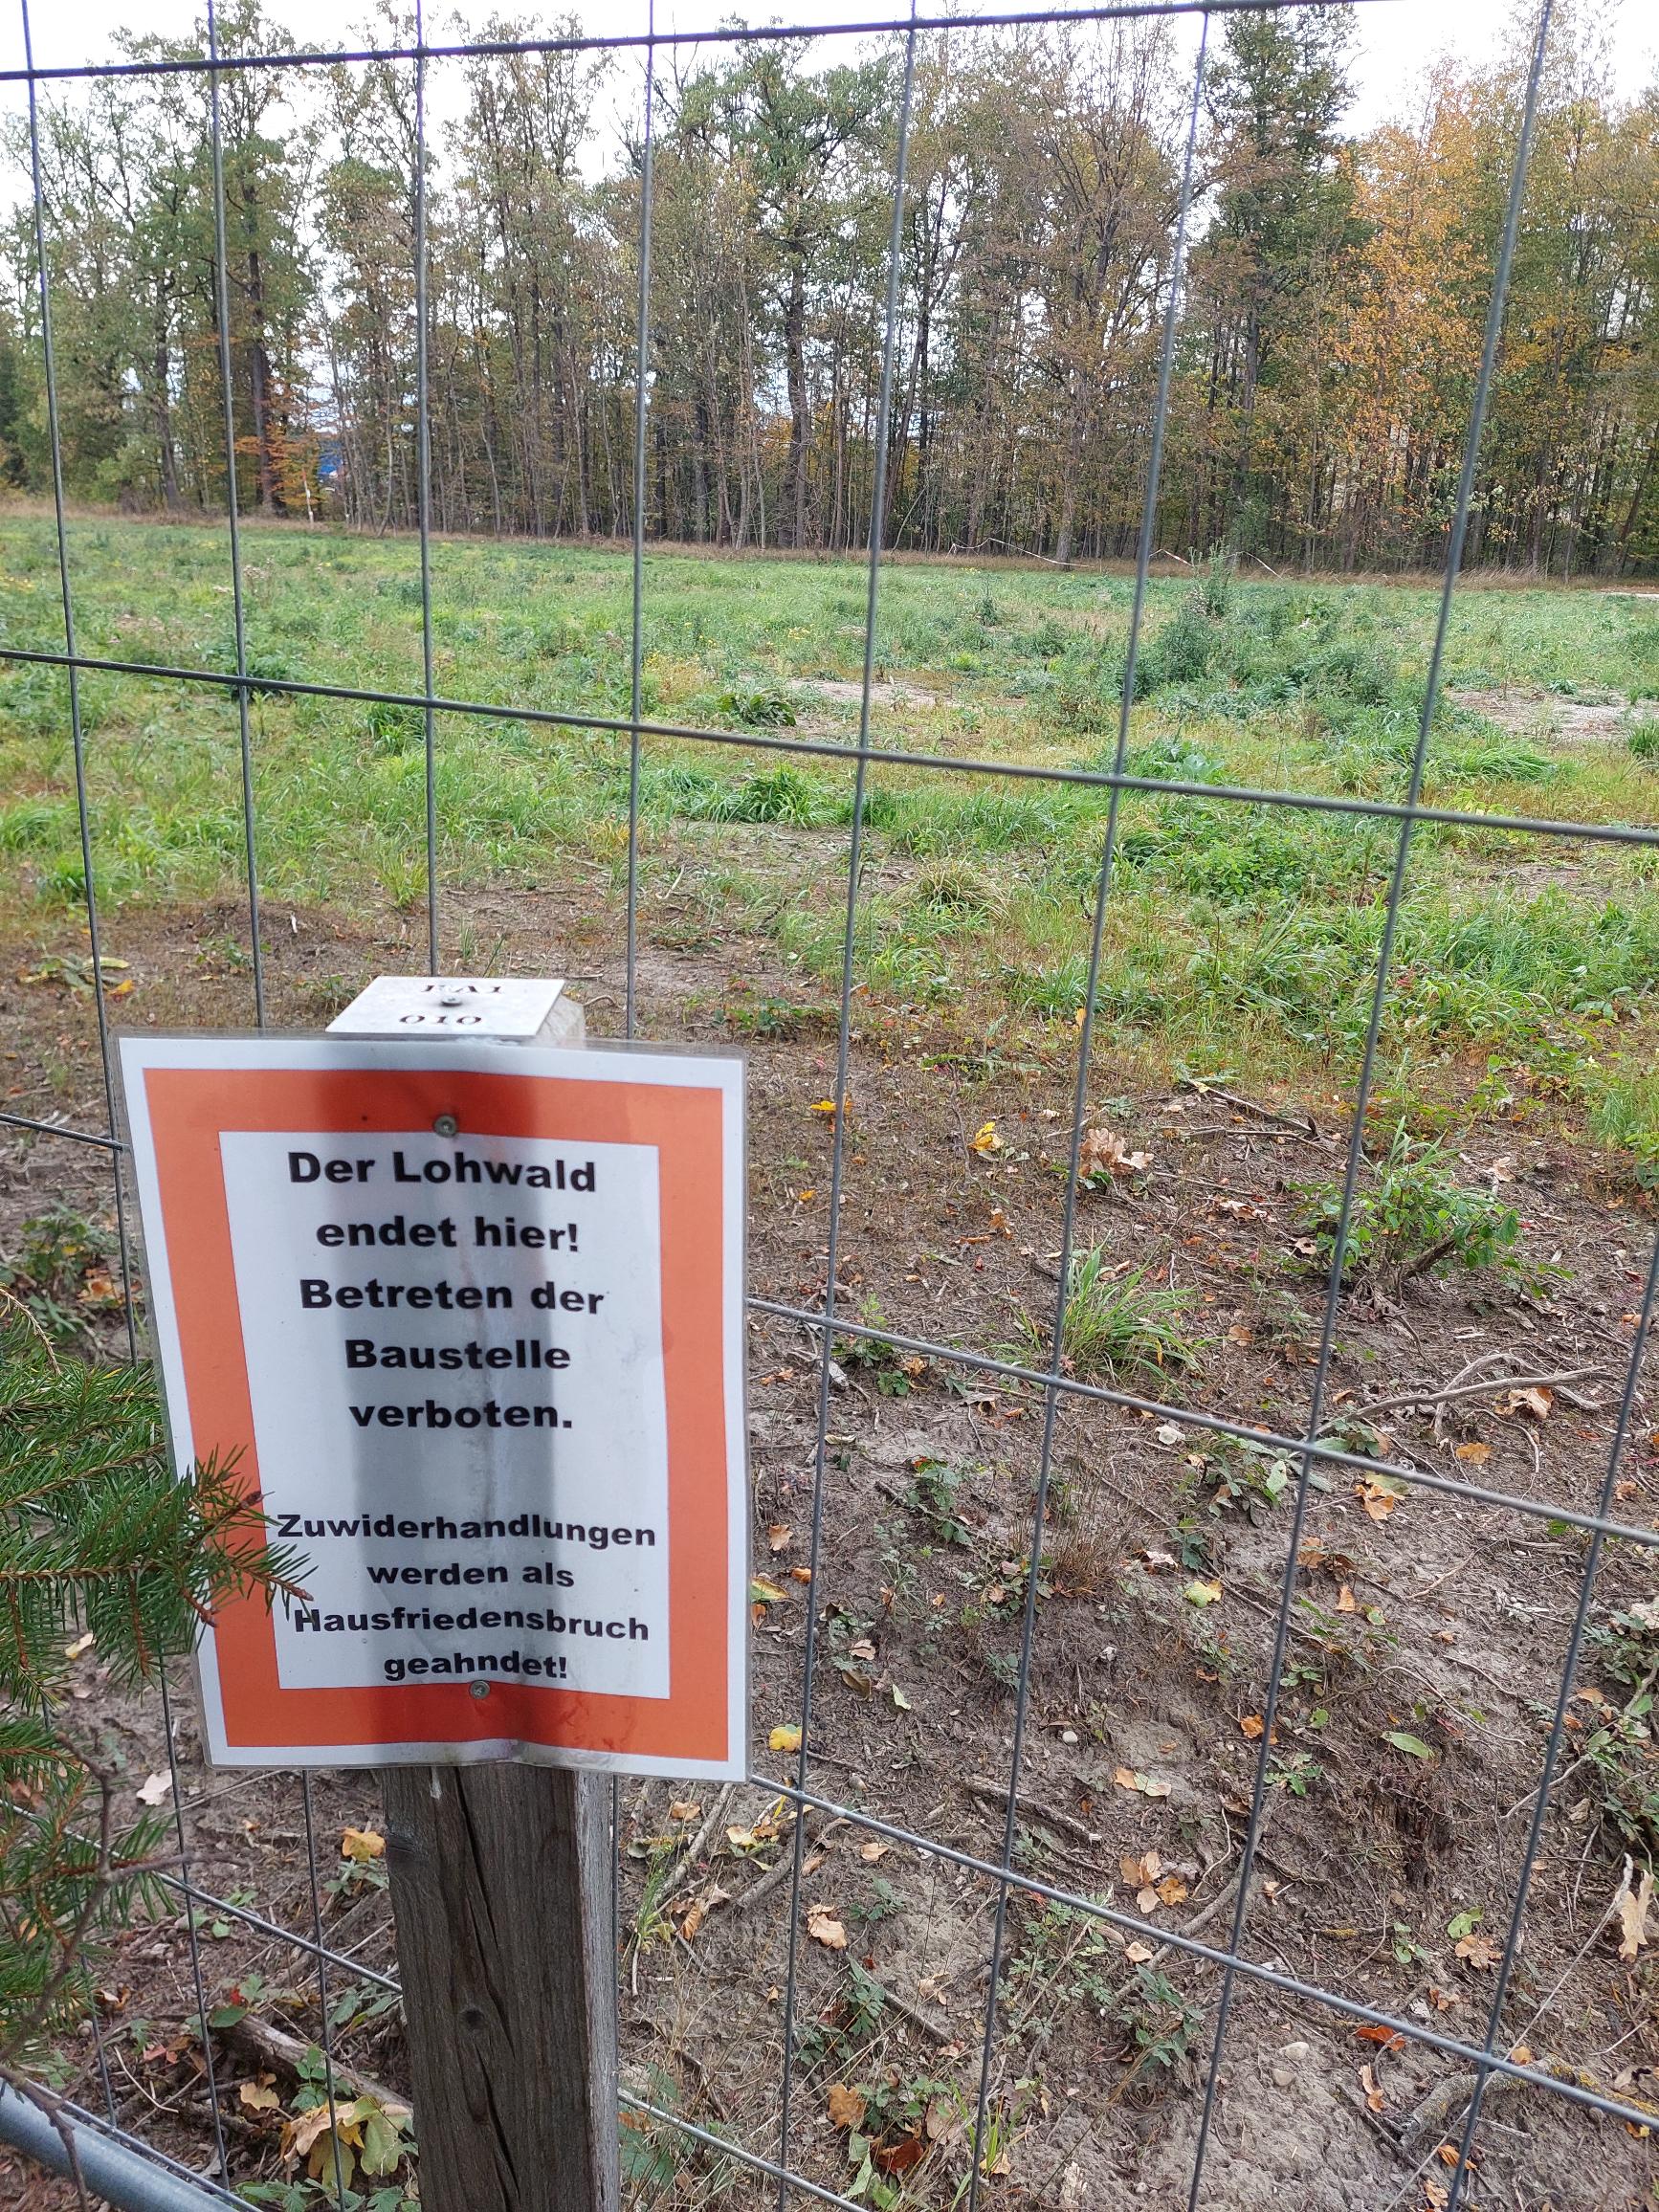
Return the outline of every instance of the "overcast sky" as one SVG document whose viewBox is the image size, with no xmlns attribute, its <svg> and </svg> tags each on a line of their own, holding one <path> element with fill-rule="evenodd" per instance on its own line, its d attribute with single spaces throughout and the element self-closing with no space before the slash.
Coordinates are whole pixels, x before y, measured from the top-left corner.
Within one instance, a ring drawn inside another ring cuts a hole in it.
<svg viewBox="0 0 1659 2212">
<path fill-rule="evenodd" d="M 1516 0 L 1361 0 L 1358 11 L 1360 46 L 1350 127 L 1362 128 L 1407 105 L 1427 62 L 1447 50 L 1474 63 L 1496 58 L 1515 42 Z M 112 58 L 114 36 L 122 27 L 183 37 L 201 12 L 200 0 L 33 0 L 32 16 L 36 66 L 54 67 Z M 744 9 L 729 0 L 655 0 L 658 31 L 712 29 L 742 12 L 748 21 L 803 24 L 866 23 L 904 12 L 895 0 L 779 0 Z M 1580 0 L 1606 29 L 1617 84 L 1626 94 L 1641 90 L 1659 71 L 1659 7 L 1651 0 Z M 439 1 L 431 13 L 476 30 L 492 13 L 552 19 L 573 13 L 591 33 L 644 32 L 650 0 L 578 0 L 539 10 L 508 0 L 464 0 L 447 9 Z M 346 0 L 265 0 L 270 14 L 293 33 L 298 47 L 340 44 L 359 15 Z M 0 68 L 22 66 L 21 17 L 17 0 L 0 0 Z M 1009 0 L 957 0 L 956 11 L 965 19 L 1007 6 Z M 441 115 L 448 103 L 434 84 L 434 106 Z M 944 12 L 930 0 L 921 0 L 925 13 Z"/>
</svg>

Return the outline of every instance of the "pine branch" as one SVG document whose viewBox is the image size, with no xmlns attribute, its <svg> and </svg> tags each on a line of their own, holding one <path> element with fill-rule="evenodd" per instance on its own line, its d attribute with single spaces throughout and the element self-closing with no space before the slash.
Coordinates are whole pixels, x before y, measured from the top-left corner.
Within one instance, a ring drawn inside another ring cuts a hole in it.
<svg viewBox="0 0 1659 2212">
<path fill-rule="evenodd" d="M 126 1826 L 116 1820 L 116 1778 L 53 1718 L 75 1637 L 90 1631 L 103 1662 L 119 1677 L 141 1680 L 191 1648 L 201 1626 L 231 1598 L 299 1596 L 302 1562 L 293 1549 L 269 1544 L 264 1517 L 229 1463 L 213 1458 L 176 1479 L 166 1458 L 159 1405 L 148 1371 L 56 1362 L 29 1329 L 0 1324 L 0 1693 L 11 1709 L 0 1715 L 0 2077 L 29 2092 L 20 2069 L 84 2010 L 100 1939 L 154 1891 L 167 1823 L 152 1813 Z"/>
</svg>

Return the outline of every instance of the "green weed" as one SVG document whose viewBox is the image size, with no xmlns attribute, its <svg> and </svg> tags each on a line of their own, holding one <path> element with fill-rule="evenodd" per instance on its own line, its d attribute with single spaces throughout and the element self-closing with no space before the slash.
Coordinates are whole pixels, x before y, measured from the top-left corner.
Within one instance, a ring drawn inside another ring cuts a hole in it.
<svg viewBox="0 0 1659 2212">
<path fill-rule="evenodd" d="M 1519 1270 L 1515 1249 L 1520 1232 L 1519 1215 L 1487 1191 L 1454 1182 L 1442 1144 L 1414 1141 L 1402 1123 L 1397 1126 L 1371 1183 L 1356 1193 L 1340 1261 L 1346 1284 L 1372 1283 L 1395 1293 L 1413 1277 L 1443 1268 Z M 1298 1185 L 1308 1206 L 1307 1226 L 1323 1263 L 1329 1265 L 1341 1225 L 1341 1187 Z"/>
</svg>

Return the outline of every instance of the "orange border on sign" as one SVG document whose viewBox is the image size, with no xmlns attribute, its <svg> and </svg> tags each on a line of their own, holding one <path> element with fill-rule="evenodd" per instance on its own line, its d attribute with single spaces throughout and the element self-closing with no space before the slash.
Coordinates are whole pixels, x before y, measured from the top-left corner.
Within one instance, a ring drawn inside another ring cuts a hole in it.
<svg viewBox="0 0 1659 2212">
<path fill-rule="evenodd" d="M 466 1682 L 428 1681 L 332 1689 L 283 1689 L 278 1678 L 274 1618 L 261 1598 L 232 1601 L 215 1619 L 217 1670 L 228 1749 L 340 1747 L 509 1739 L 596 1753 L 719 1761 L 728 1756 L 728 1471 L 724 1343 L 722 1092 L 716 1088 L 435 1070 L 149 1069 L 144 1074 L 193 1449 L 197 1457 L 236 1454 L 235 1478 L 254 1498 L 262 1498 L 219 1139 L 222 1133 L 407 1134 L 429 1131 L 437 1114 L 454 1113 L 468 1136 L 655 1145 L 659 1156 L 663 1359 L 667 1413 L 670 1694 L 664 1699 L 586 1692 L 494 1677 L 488 1700 L 474 1698 Z"/>
</svg>

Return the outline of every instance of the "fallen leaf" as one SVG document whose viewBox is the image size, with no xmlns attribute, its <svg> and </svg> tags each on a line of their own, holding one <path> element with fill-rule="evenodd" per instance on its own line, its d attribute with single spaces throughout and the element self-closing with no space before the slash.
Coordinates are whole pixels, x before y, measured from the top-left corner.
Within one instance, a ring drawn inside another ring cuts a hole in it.
<svg viewBox="0 0 1659 2212">
<path fill-rule="evenodd" d="M 94 1646 L 95 1638 L 90 1631 L 64 1646 L 64 1657 L 73 1661 L 83 1655 Z"/>
<path fill-rule="evenodd" d="M 254 2111 L 280 2109 L 280 2098 L 273 2085 L 275 2076 L 265 2072 L 256 2080 L 245 2080 L 238 2085 L 238 2097 L 243 2106 Z"/>
<path fill-rule="evenodd" d="M 1174 1423 L 1164 1423 L 1159 1427 L 1155 1433 L 1158 1442 L 1167 1447 L 1174 1448 L 1185 1442 L 1184 1431 Z"/>
<path fill-rule="evenodd" d="M 1385 1521 L 1403 1494 L 1403 1486 L 1391 1477 L 1379 1475 L 1356 1479 L 1352 1489 L 1367 1516 L 1379 1523 Z"/>
<path fill-rule="evenodd" d="M 1140 1941 L 1134 1941 L 1126 1947 L 1124 1955 L 1127 1960 L 1136 1964 L 1145 1963 L 1154 1958 L 1155 1952 L 1152 1947 Z"/>
<path fill-rule="evenodd" d="M 1495 1967 L 1501 1955 L 1501 1948 L 1493 1938 L 1472 1931 L 1461 1938 L 1455 1945 L 1455 1955 L 1475 1968 L 1488 1969 Z"/>
<path fill-rule="evenodd" d="M 1223 1584 L 1218 1581 L 1208 1581 L 1198 1579 L 1186 1583 L 1182 1594 L 1187 1602 L 1199 1607 L 1204 1607 L 1218 1602 L 1223 1594 Z"/>
<path fill-rule="evenodd" d="M 1355 2030 L 1358 2039 L 1376 2043 L 1384 2049 L 1403 2048 L 1405 2044 L 1405 2037 L 1398 2031 L 1377 2024 L 1365 2024 Z"/>
<path fill-rule="evenodd" d="M 911 2135 L 891 2145 L 875 2145 L 873 2156 L 876 2167 L 887 2175 L 902 2175 L 918 2164 L 926 2154 L 927 2145 L 919 2135 Z"/>
<path fill-rule="evenodd" d="M 834 1917 L 830 1907 L 816 1904 L 808 1909 L 807 1933 L 813 1940 L 828 1948 L 843 1952 L 847 1947 L 847 1936 L 843 1924 Z"/>
<path fill-rule="evenodd" d="M 1533 2064 L 1535 2055 L 1530 2046 L 1522 2043 L 1513 2047 L 1508 2054 L 1512 2063 L 1524 2066 Z"/>
<path fill-rule="evenodd" d="M 1334 1609 L 1340 1613 L 1353 1613 L 1358 1607 L 1351 1585 L 1344 1582 L 1340 1586 Z"/>
<path fill-rule="evenodd" d="M 296 2115 L 285 2126 L 282 2141 L 282 2157 L 290 2160 L 302 2157 L 312 2151 L 321 2136 L 330 2131 L 330 2108 L 325 2102 Z"/>
<path fill-rule="evenodd" d="M 1162 1862 L 1160 1854 L 1154 1849 L 1139 1855 L 1125 1854 L 1120 1857 L 1120 1876 L 1129 1887 L 1139 1890 L 1156 1882 L 1162 1871 Z"/>
<path fill-rule="evenodd" d="M 777 1584 L 763 1577 L 753 1577 L 750 1582 L 749 1594 L 752 1603 L 767 1604 L 781 1601 L 786 1593 Z"/>
<path fill-rule="evenodd" d="M 1157 1890 L 1151 1886 L 1146 1886 L 1139 1891 L 1136 1897 L 1136 1904 L 1139 1911 L 1149 1915 L 1157 1911 L 1161 1901 Z"/>
<path fill-rule="evenodd" d="M 1240 1730 L 1247 1739 L 1253 1741 L 1259 1740 L 1264 1733 L 1265 1725 L 1264 1715 L 1256 1714 L 1248 1714 L 1241 1717 L 1239 1721 Z"/>
<path fill-rule="evenodd" d="M 859 1857 L 865 1864 L 876 1864 L 889 1853 L 891 1846 L 883 1842 L 872 1841 L 860 1847 Z"/>
<path fill-rule="evenodd" d="M 1384 1731 L 1383 1739 L 1397 1749 L 1413 1758 L 1425 1760 L 1432 1760 L 1434 1754 L 1431 1747 L 1419 1736 L 1404 1731 Z"/>
<path fill-rule="evenodd" d="M 669 1817 L 675 1822 L 685 1823 L 698 1817 L 701 1807 L 696 1801 L 673 1801 L 668 1807 Z"/>
<path fill-rule="evenodd" d="M 970 1140 L 970 1148 L 984 1157 L 1002 1149 L 1002 1140 L 997 1132 L 995 1119 L 991 1119 L 984 1122 Z"/>
<path fill-rule="evenodd" d="M 1644 1870 L 1638 1887 L 1633 1892 L 1629 1886 L 1629 1873 L 1627 1869 L 1615 1904 L 1622 1929 L 1619 1957 L 1626 1961 L 1635 1960 L 1640 1951 L 1650 1939 L 1647 1922 L 1653 1892 L 1652 1870 Z"/>
<path fill-rule="evenodd" d="M 385 1838 L 374 1830 L 347 1827 L 342 1836 L 341 1855 L 361 1865 L 384 1856 L 386 1848 Z"/>
<path fill-rule="evenodd" d="M 962 2131 L 962 2116 L 953 2098 L 943 2092 L 938 2092 L 929 2099 L 924 2117 L 924 2129 L 929 2141 L 959 2135 Z"/>
<path fill-rule="evenodd" d="M 811 1569 L 804 1565 L 795 1565 L 788 1570 L 789 1578 L 800 1583 L 809 1583 L 813 1578 Z"/>
<path fill-rule="evenodd" d="M 688 1944 L 693 1941 L 709 1911 L 726 1900 L 728 1892 L 716 1886 L 695 1898 L 681 1919 L 679 1930 L 681 1936 Z"/>
<path fill-rule="evenodd" d="M 1165 1874 L 1157 1884 L 1157 1894 L 1164 1905 L 1172 1907 L 1185 1900 L 1189 1893 L 1187 1884 L 1173 1872 Z"/>
<path fill-rule="evenodd" d="M 1115 1771 L 1114 1781 L 1117 1786 L 1137 1791 L 1151 1798 L 1166 1798 L 1173 1788 L 1170 1782 L 1120 1765 Z"/>
<path fill-rule="evenodd" d="M 172 1792 L 173 1781 L 170 1773 L 158 1772 L 150 1774 L 135 1794 L 139 1802 L 152 1807 L 160 1806 Z"/>
<path fill-rule="evenodd" d="M 1367 2107 L 1373 2113 L 1381 2113 L 1384 2108 L 1384 2098 L 1377 2083 L 1372 2066 L 1368 2064 L 1360 2068 L 1359 2077 L 1364 2094 Z"/>
<path fill-rule="evenodd" d="M 772 1752 L 792 1753 L 799 1751 L 802 1739 L 802 1732 L 799 1724 L 782 1724 L 769 1731 L 768 1747 Z"/>
<path fill-rule="evenodd" d="M 1131 1175 L 1143 1173 L 1152 1165 L 1152 1156 L 1144 1151 L 1130 1151 L 1117 1132 L 1102 1127 L 1091 1127 L 1084 1130 L 1079 1148 L 1079 1174 L 1085 1180 L 1106 1175 Z"/>
<path fill-rule="evenodd" d="M 1551 1389 L 1541 1386 L 1534 1386 L 1507 1393 L 1502 1403 L 1506 1410 L 1524 1413 L 1540 1422 L 1548 1418 L 1553 1405 L 1554 1394 Z"/>
<path fill-rule="evenodd" d="M 780 1522 L 769 1525 L 767 1532 L 768 1547 L 774 1554 L 786 1549 L 792 1537 L 792 1530 L 789 1524 Z"/>
<path fill-rule="evenodd" d="M 828 2116 L 832 2126 L 842 2130 L 852 2130 L 860 2127 L 864 2117 L 867 2100 L 864 2094 L 856 2089 L 843 2084 L 831 2084 L 828 2090 L 827 2100 Z"/>
<path fill-rule="evenodd" d="M 1478 1440 L 1471 1440 L 1455 1447 L 1454 1457 L 1468 1464 L 1483 1465 L 1490 1460 L 1492 1453 L 1491 1446 Z"/>
</svg>

